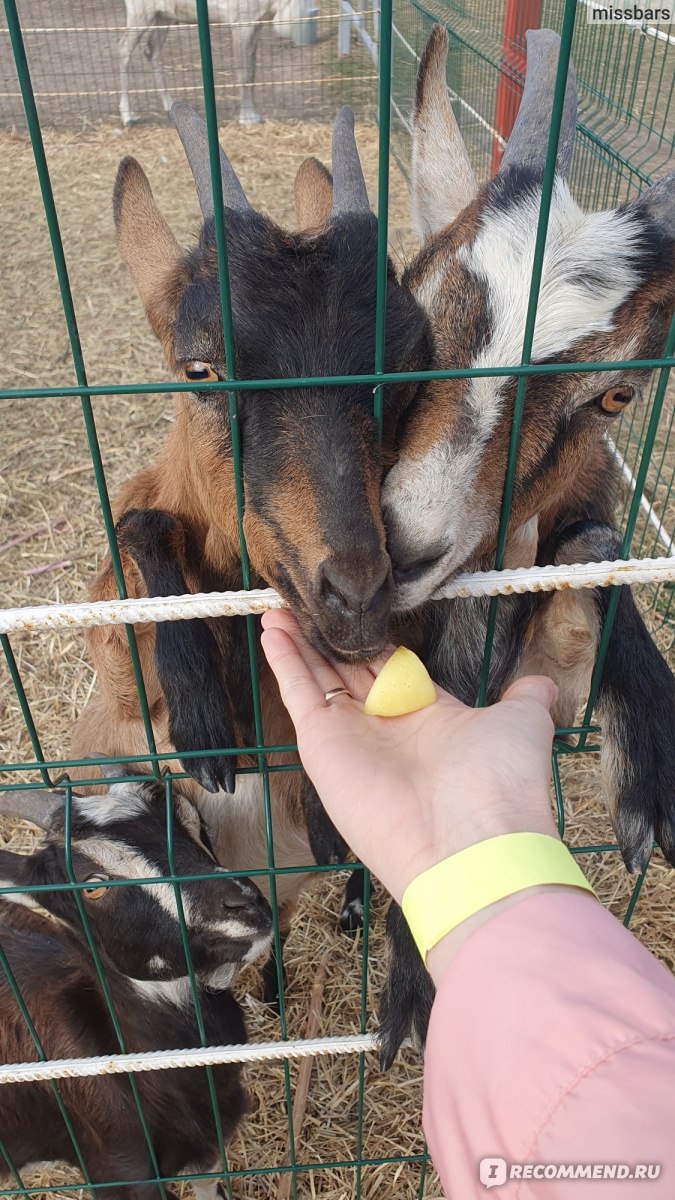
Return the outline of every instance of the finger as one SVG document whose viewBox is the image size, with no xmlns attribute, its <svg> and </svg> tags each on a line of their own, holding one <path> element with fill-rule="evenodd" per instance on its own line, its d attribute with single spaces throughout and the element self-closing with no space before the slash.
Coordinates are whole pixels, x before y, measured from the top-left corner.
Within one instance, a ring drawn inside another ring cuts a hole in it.
<svg viewBox="0 0 675 1200">
<path fill-rule="evenodd" d="M 334 667 L 344 686 L 348 688 L 354 698 L 362 702 L 366 699 L 375 679 L 395 650 L 394 646 L 389 646 L 377 658 L 361 663 L 345 663 L 335 662 Z"/>
<path fill-rule="evenodd" d="M 277 627 L 264 629 L 261 639 L 261 644 L 268 662 L 278 682 L 283 702 L 289 713 L 298 734 L 303 721 L 325 707 L 324 692 L 304 658 L 298 646 L 287 630 Z"/>
<path fill-rule="evenodd" d="M 550 712 L 558 697 L 559 689 L 552 679 L 546 676 L 525 676 L 515 681 L 506 691 L 503 696 L 503 700 L 516 699 L 530 700 L 540 705 Z"/>
<path fill-rule="evenodd" d="M 300 627 L 295 617 L 289 612 L 274 613 L 282 619 L 271 622 L 265 622 L 265 629 L 273 628 L 282 629 L 291 637 L 304 661 L 324 694 L 331 690 L 344 686 L 354 695 L 351 686 L 347 684 L 335 665 L 322 656 L 309 642 Z"/>
<path fill-rule="evenodd" d="M 269 609 L 262 613 L 261 621 L 263 629 L 269 629 L 277 627 L 284 628 L 290 632 L 300 629 L 296 618 L 290 610 L 286 609 Z"/>
<path fill-rule="evenodd" d="M 394 644 L 388 644 L 380 655 L 367 663 L 368 670 L 375 679 L 397 648 Z"/>
<path fill-rule="evenodd" d="M 363 700 L 372 686 L 374 675 L 370 672 L 371 663 L 340 663 L 328 661 L 310 644 L 293 614 L 287 610 L 270 610 L 263 614 L 262 624 L 264 629 L 277 628 L 284 629 L 293 639 L 324 693 L 341 686 L 346 687 L 354 698 Z"/>
</svg>

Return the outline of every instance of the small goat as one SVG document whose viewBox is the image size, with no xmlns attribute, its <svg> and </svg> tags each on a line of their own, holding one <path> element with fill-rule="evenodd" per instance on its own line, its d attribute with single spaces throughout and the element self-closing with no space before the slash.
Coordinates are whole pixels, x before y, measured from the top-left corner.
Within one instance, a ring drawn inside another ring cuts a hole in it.
<svg viewBox="0 0 675 1200">
<path fill-rule="evenodd" d="M 80 892 L 128 1052 L 200 1046 L 173 886 L 167 883 L 107 888 L 108 881 L 122 878 L 139 881 L 171 874 L 167 854 L 167 815 L 164 785 L 145 776 L 111 786 L 105 795 L 72 796 L 72 867 L 77 880 L 91 885 Z M 0 941 L 48 1060 L 118 1053 L 119 1046 L 71 890 L 0 894 Z M 199 1003 L 209 1045 L 244 1043 L 246 1034 L 241 1008 L 227 989 L 238 969 L 269 950 L 272 913 L 259 891 L 248 879 L 223 877 L 180 884 Z M 153 1177 L 149 1153 L 127 1077 L 120 1074 L 61 1080 L 58 1087 L 93 1182 L 147 1180 Z M 135 1082 L 161 1174 L 218 1170 L 218 1141 L 205 1071 L 191 1068 L 137 1073 Z M 19 1168 L 34 1162 L 62 1160 L 78 1166 L 72 1143 L 48 1083 L 33 1082 L 0 1087 L 0 1130 L 12 1161 Z M 46 844 L 27 856 L 0 850 L 0 887 L 67 883 L 63 798 L 53 792 L 1 793 L 0 813 L 32 821 L 47 830 Z M 174 861 L 177 875 L 213 874 L 220 871 L 203 840 L 198 813 L 174 786 L 172 821 Z M 5 978 L 0 971 L 0 1057 L 3 1063 L 36 1060 L 36 1049 Z M 213 1078 L 224 1139 L 229 1139 L 249 1107 L 239 1065 L 213 1067 Z M 112 1189 L 110 1194 L 146 1200 L 158 1193 L 156 1184 Z M 216 1195 L 216 1180 L 196 1184 L 201 1200 Z"/>
<path fill-rule="evenodd" d="M 367 385 L 243 392 L 238 399 L 245 506 L 244 526 L 250 558 L 252 586 L 275 586 L 293 607 L 310 638 L 326 652 L 347 661 L 377 653 L 387 640 L 393 587 L 380 504 L 382 471 L 392 462 L 396 431 L 415 393 L 414 383 L 383 387 L 383 444 L 378 443 L 371 388 Z M 113 508 L 129 596 L 235 589 L 242 586 L 232 452 L 226 394 L 200 391 L 200 383 L 226 377 L 206 131 L 203 122 L 185 105 L 174 105 L 173 115 L 193 172 L 204 220 L 199 244 L 186 254 L 178 245 L 155 204 L 146 176 L 133 158 L 122 161 L 113 197 L 118 242 L 151 324 L 178 379 L 193 381 L 195 392 L 179 396 L 176 421 L 158 457 L 124 487 Z M 299 232 L 288 233 L 252 209 L 224 152 L 221 161 L 238 373 L 243 379 L 365 373 L 374 365 L 377 225 L 369 204 L 348 108 L 336 118 L 333 139 L 333 179 L 316 161 L 306 161 L 295 184 Z M 255 745 L 246 632 L 243 619 L 170 622 L 136 629 L 144 678 L 159 750 L 183 750 Z M 217 859 L 235 870 L 268 866 L 263 784 L 258 774 L 239 775 L 235 791 L 234 759 L 227 757 L 186 757 L 191 795 L 205 817 Z M 97 670 L 98 690 L 76 724 L 73 747 L 77 758 L 101 750 L 110 756 L 142 754 L 147 747 L 124 631 L 107 626 L 88 633 L 89 652 Z M 319 812 L 315 796 L 301 773 L 279 772 L 270 776 L 275 860 L 278 866 L 308 866 L 312 861 L 304 808 Z M 422 367 L 430 358 L 426 318 L 389 268 L 385 362 L 388 370 Z M 267 745 L 292 744 L 293 730 L 266 662 L 259 661 L 263 722 Z M 276 886 L 283 934 L 304 881 L 301 872 L 279 875 Z M 341 857 L 347 848 L 324 824 L 312 844 L 320 862 Z M 113 598 L 117 587 L 107 558 L 92 588 L 95 599 Z M 294 762 L 291 755 L 269 755 L 271 766 Z"/>
<path fill-rule="evenodd" d="M 140 119 L 130 108 L 129 93 L 129 64 L 135 49 L 147 32 L 144 53 L 150 63 L 165 112 L 169 114 L 174 101 L 167 88 L 162 58 L 162 50 L 171 24 L 196 22 L 196 0 L 125 0 L 127 30 L 120 39 L 120 114 L 123 125 L 128 125 Z M 228 23 L 231 28 L 233 58 L 238 65 L 241 91 L 239 121 L 243 124 L 259 123 L 263 120 L 256 110 L 253 97 L 258 44 L 263 22 L 274 19 L 275 25 L 303 13 L 302 0 L 210 0 L 209 17 L 215 23 Z"/>
<path fill-rule="evenodd" d="M 523 341 L 559 45 L 558 36 L 546 30 L 528 34 L 527 78 L 519 113 L 497 175 L 479 190 L 449 104 L 445 76 L 448 36 L 434 28 L 419 68 L 413 130 L 413 202 L 418 232 L 427 240 L 403 279 L 430 318 L 437 368 L 508 366 L 519 361 Z M 566 182 L 577 120 L 573 71 L 569 72 L 532 352 L 533 362 L 606 362 L 650 358 L 662 354 L 675 303 L 675 172 L 617 210 L 585 214 L 573 200 Z M 398 459 L 383 484 L 383 509 L 396 586 L 395 607 L 403 615 L 439 594 L 458 571 L 487 570 L 493 565 L 516 385 L 515 378 L 475 378 L 426 382 L 406 427 Z M 528 378 L 505 565 L 568 564 L 619 558 L 621 538 L 614 525 L 620 475 L 605 438 L 608 425 L 638 395 L 650 372 L 622 369 L 537 376 Z M 603 728 L 602 773 L 614 827 L 628 870 L 638 870 L 655 836 L 668 860 L 675 865 L 675 683 L 642 622 L 629 588 L 623 586 L 598 692 L 597 711 Z M 545 672 L 559 682 L 560 694 L 553 718 L 568 727 L 588 693 L 610 593 L 599 589 L 500 598 L 487 697 L 494 702 L 517 675 Z M 421 617 L 425 633 L 422 651 L 434 679 L 472 705 L 476 700 L 485 643 L 489 600 L 436 601 Z M 432 989 L 401 916 L 395 909 L 390 921 L 395 947 L 393 971 L 381 1009 L 383 1061 L 387 1066 L 410 1027 L 424 1040 Z"/>
</svg>

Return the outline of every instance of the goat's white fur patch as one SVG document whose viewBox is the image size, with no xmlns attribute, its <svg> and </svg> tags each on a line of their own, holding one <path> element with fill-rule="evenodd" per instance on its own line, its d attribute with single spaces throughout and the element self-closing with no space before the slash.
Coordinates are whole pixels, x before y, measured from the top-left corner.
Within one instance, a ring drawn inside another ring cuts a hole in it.
<svg viewBox="0 0 675 1200">
<path fill-rule="evenodd" d="M 273 935 L 271 930 L 269 934 L 256 937 L 250 948 L 243 957 L 243 961 L 247 963 L 254 963 L 264 956 L 267 956 L 271 951 L 273 940 Z"/>
<path fill-rule="evenodd" d="M 8 894 L 0 895 L 0 901 L 22 905 L 33 910 L 39 910 L 42 908 L 34 896 L 25 892 L 14 892 Z M 0 879 L 0 889 L 18 886 L 15 881 Z"/>
<path fill-rule="evenodd" d="M 174 979 L 168 980 L 144 980 L 128 977 L 129 981 L 137 993 L 145 999 L 151 1002 L 163 1001 L 181 1007 L 188 1007 L 191 1002 L 191 985 L 188 975 Z"/>
<path fill-rule="evenodd" d="M 78 848 L 101 867 L 101 872 L 113 877 L 133 880 L 156 879 L 161 875 L 161 870 L 141 853 L 118 841 L 102 838 L 88 838 L 78 843 Z M 147 885 L 147 892 L 173 919 L 177 919 L 177 908 L 173 886 L 169 883 L 154 883 Z M 183 906 L 188 921 L 191 915 L 188 896 L 182 893 Z"/>
<path fill-rule="evenodd" d="M 405 448 L 384 483 L 383 496 L 384 519 L 396 533 L 395 542 L 409 548 L 406 558 L 424 559 L 426 549 L 435 554 L 439 545 L 447 547 L 441 561 L 420 580 L 398 588 L 396 607 L 406 609 L 422 603 L 457 569 L 464 565 L 480 542 L 494 514 L 482 511 L 474 488 L 484 449 L 500 420 L 505 379 L 486 377 L 467 380 L 464 399 L 471 420 L 462 443 L 441 438 L 422 458 L 406 457 Z M 585 214 L 572 198 L 566 184 L 558 178 L 553 192 L 531 360 L 538 361 L 561 354 L 590 333 L 611 331 L 616 312 L 640 282 L 640 225 L 632 215 L 613 211 Z M 504 210 L 487 210 L 474 242 L 459 248 L 457 258 L 486 288 L 492 334 L 471 367 L 513 366 L 521 360 L 533 263 L 541 191 L 535 190 Z M 444 265 L 440 257 L 416 295 L 433 319 L 435 302 L 443 287 Z"/>
<path fill-rule="evenodd" d="M 134 819 L 148 811 L 148 800 L 143 794 L 142 785 L 122 783 L 114 785 L 104 794 L 98 794 L 73 798 L 73 802 L 81 814 L 94 825 L 101 827 L 126 819 Z"/>
<path fill-rule="evenodd" d="M 262 779 L 258 774 L 238 775 L 235 795 L 211 794 L 201 788 L 197 796 L 197 803 L 207 827 L 217 860 L 224 868 L 231 870 L 255 870 L 268 867 L 265 832 L 265 814 Z M 305 829 L 290 818 L 285 803 L 275 801 L 280 776 L 272 775 L 270 781 L 273 810 L 273 829 L 275 861 L 286 866 L 311 866 L 314 861 Z M 296 898 L 306 884 L 306 878 L 299 874 L 287 873 L 276 878 L 276 894 L 279 905 Z M 253 881 L 268 898 L 270 894 L 268 877 L 260 875 Z M 231 851 L 236 845 L 236 855 Z"/>
<path fill-rule="evenodd" d="M 191 1181 L 191 1186 L 195 1194 L 196 1200 L 217 1200 L 218 1194 L 218 1180 L 212 1180 L 200 1179 Z M 220 1170 L 220 1163 L 216 1163 L 212 1170 L 215 1171 Z M 201 1170 L 201 1167 L 196 1167 L 195 1170 Z"/>
</svg>

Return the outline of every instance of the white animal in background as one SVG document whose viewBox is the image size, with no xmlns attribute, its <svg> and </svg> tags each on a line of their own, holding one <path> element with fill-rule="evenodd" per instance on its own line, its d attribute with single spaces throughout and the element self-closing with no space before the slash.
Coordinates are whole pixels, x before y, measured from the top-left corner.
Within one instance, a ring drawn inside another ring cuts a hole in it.
<svg viewBox="0 0 675 1200">
<path fill-rule="evenodd" d="M 241 93 L 239 121 L 243 124 L 261 123 L 263 119 L 256 110 L 253 97 L 258 43 L 263 21 L 273 20 L 279 36 L 287 36 L 288 22 L 304 15 L 306 4 L 303 0 L 235 0 L 210 0 L 209 15 L 211 23 L 228 23 L 231 28 L 234 61 L 238 66 Z M 162 58 L 162 51 L 170 25 L 180 23 L 196 24 L 196 0 L 125 0 L 126 16 L 126 30 L 120 41 L 120 114 L 123 126 L 133 123 L 140 118 L 131 109 L 129 99 L 129 64 L 134 51 L 144 36 L 148 34 L 143 50 L 150 63 L 165 112 L 169 114 L 173 100 L 166 83 Z"/>
</svg>

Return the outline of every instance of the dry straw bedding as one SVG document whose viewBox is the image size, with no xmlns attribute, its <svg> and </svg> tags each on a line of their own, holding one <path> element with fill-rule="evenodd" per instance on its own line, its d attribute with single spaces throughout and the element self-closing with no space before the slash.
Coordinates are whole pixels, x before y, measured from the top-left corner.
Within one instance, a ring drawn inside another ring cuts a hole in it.
<svg viewBox="0 0 675 1200">
<path fill-rule="evenodd" d="M 146 168 L 158 200 L 178 236 L 186 245 L 198 232 L 199 220 L 193 187 L 175 136 L 168 128 L 99 128 L 82 135 L 47 133 L 45 139 L 89 378 L 92 383 L 124 383 L 167 379 L 166 369 L 115 248 L 110 211 L 111 190 L 118 159 L 133 152 Z M 104 551 L 104 535 L 78 401 L 58 399 L 4 401 L 0 410 L 0 596 L 4 605 L 83 600 Z M 54 385 L 74 383 L 67 339 L 30 149 L 25 139 L 0 135 L 0 201 L 3 227 L 1 353 L 6 385 Z M 360 947 L 335 932 L 341 881 L 322 878 L 302 902 L 286 951 L 289 1037 L 304 1036 L 309 996 L 319 962 L 328 955 L 329 971 L 323 997 L 320 1034 L 357 1033 L 360 1001 Z M 46 757 L 64 755 L 73 721 L 94 685 L 77 630 L 13 639 L 15 651 Z M 307 153 L 329 159 L 329 130 L 323 126 L 289 126 L 271 122 L 254 130 L 228 126 L 222 136 L 252 202 L 282 222 L 292 222 L 292 180 Z M 406 1051 L 388 1076 L 380 1076 L 374 1055 L 367 1058 L 363 1155 L 370 1158 L 420 1152 L 421 1065 L 414 1054 Z M 297 1154 L 300 1161 L 348 1161 L 356 1154 L 357 1059 L 351 1057 L 316 1060 Z M 109 488 L 112 492 L 154 454 L 173 415 L 168 396 L 95 399 L 94 408 Z M 282 1068 L 274 1065 L 248 1072 L 258 1108 L 231 1146 L 231 1164 L 241 1169 L 280 1164 L 288 1151 Z M 601 801 L 597 757 L 586 755 L 561 764 L 571 840 L 578 845 L 611 839 Z M 632 927 L 643 942 L 672 967 L 675 955 L 670 874 L 657 855 L 639 901 Z M 6 670 L 0 680 L 0 751 L 6 762 L 33 757 Z M 604 902 L 619 916 L 625 911 L 631 888 L 617 854 L 583 860 Z M 366 1199 L 416 1196 L 418 1167 L 365 1167 L 361 1192 Z M 301 1174 L 297 1194 L 343 1200 L 354 1194 L 354 1172 L 336 1169 Z M 252 1040 L 278 1037 L 278 1022 L 260 1002 L 258 976 L 252 970 L 240 985 Z M 410 251 L 406 184 L 393 167 L 390 218 L 392 250 L 399 260 Z M 369 1010 L 372 1014 L 383 973 L 383 895 L 375 886 L 369 976 Z M 364 125 L 358 137 L 372 197 L 376 197 L 377 131 Z M 279 1176 L 236 1181 L 235 1197 L 277 1196 Z M 4 835 L 13 849 L 29 848 L 35 835 L 27 826 L 4 826 Z M 34 1185 L 76 1181 L 76 1175 L 54 1169 L 25 1176 Z M 440 1196 L 438 1181 L 429 1173 L 425 1195 Z"/>
</svg>

